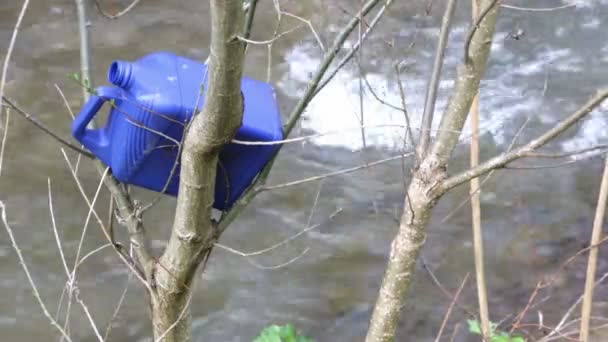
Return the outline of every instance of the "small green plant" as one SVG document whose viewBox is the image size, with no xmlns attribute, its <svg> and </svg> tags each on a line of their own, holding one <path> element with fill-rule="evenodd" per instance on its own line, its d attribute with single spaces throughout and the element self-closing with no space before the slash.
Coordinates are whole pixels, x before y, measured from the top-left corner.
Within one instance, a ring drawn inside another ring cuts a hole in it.
<svg viewBox="0 0 608 342">
<path fill-rule="evenodd" d="M 527 342 L 522 336 L 516 335 L 512 335 L 506 332 L 496 330 L 496 324 L 491 322 L 490 325 L 490 342 Z M 482 335 L 480 323 L 476 320 L 468 320 L 469 333 L 470 332 L 481 336 Z"/>
<path fill-rule="evenodd" d="M 84 78 L 81 79 L 81 75 L 78 73 L 67 73 L 67 78 L 75 82 L 86 89 L 88 93 L 95 95 L 96 95 L 96 90 L 91 87 L 88 79 Z"/>
<path fill-rule="evenodd" d="M 296 331 L 295 327 L 291 324 L 281 326 L 277 325 L 272 325 L 265 328 L 261 333 L 253 342 L 314 342 L 313 340 L 302 335 Z"/>
</svg>

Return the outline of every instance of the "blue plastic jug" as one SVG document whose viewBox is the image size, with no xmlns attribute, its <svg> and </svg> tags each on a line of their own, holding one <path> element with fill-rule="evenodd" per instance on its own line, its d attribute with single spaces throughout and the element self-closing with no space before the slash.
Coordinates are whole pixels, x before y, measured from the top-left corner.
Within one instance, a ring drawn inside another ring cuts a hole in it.
<svg viewBox="0 0 608 342">
<path fill-rule="evenodd" d="M 113 174 L 119 181 L 160 192 L 166 187 L 165 193 L 176 196 L 179 188 L 179 164 L 167 186 L 166 185 L 177 158 L 178 144 L 182 138 L 185 126 L 192 117 L 201 88 L 201 82 L 206 74 L 206 65 L 169 52 L 155 52 L 147 55 L 133 62 L 118 60 L 112 63 L 108 72 L 108 81 L 115 86 L 96 87 L 96 92 L 83 107 L 72 125 L 72 134 L 77 140 L 111 168 Z M 217 172 L 214 208 L 221 210 L 231 207 L 262 169 L 271 159 L 278 148 L 278 144 L 250 145 L 231 143 L 224 146 L 220 154 Z M 236 140 L 269 142 L 283 139 L 282 126 L 274 88 L 267 83 L 243 77 L 241 87 L 244 98 L 244 109 L 242 125 L 236 135 Z M 88 129 L 87 125 L 100 110 L 106 101 L 111 104 L 106 125 L 98 129 Z M 199 102 L 199 111 L 203 108 L 205 100 L 203 91 Z"/>
</svg>

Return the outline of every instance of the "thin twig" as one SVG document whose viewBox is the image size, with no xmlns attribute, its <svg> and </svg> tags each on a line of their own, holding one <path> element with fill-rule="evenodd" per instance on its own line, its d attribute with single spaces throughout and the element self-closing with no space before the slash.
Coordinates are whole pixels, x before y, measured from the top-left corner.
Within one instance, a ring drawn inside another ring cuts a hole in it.
<svg viewBox="0 0 608 342">
<path fill-rule="evenodd" d="M 80 52 L 81 74 L 81 79 L 83 83 L 82 94 L 84 102 L 87 102 L 90 96 L 89 90 L 93 83 L 90 72 L 91 71 L 90 60 L 90 46 L 89 42 L 90 38 L 90 23 L 87 14 L 87 8 L 85 0 L 75 0 L 77 9 L 78 25 L 80 41 Z M 93 119 L 88 126 L 92 128 L 96 125 Z"/>
<path fill-rule="evenodd" d="M 8 134 L 9 127 L 10 113 L 10 108 L 6 108 L 6 117 L 4 125 L 4 130 L 2 138 L 0 144 L 0 176 L 2 173 L 2 168 L 4 157 L 4 153 L 5 151 Z M 0 122 L 0 129 L 2 129 L 2 125 Z M 0 106 L 0 115 L 2 110 Z M 0 117 L 1 119 L 1 114 Z"/>
<path fill-rule="evenodd" d="M 443 332 L 446 326 L 452 311 L 468 279 L 469 275 L 469 273 L 468 272 L 465 276 L 453 298 L 445 314 L 441 325 L 439 331 L 435 340 L 435 342 L 440 342 Z"/>
<path fill-rule="evenodd" d="M 540 8 L 526 7 L 517 6 L 504 4 L 499 5 L 503 8 L 514 10 L 532 12 L 548 12 L 577 6 L 577 3 L 573 3 L 565 4 L 560 6 L 554 7 L 542 7 Z"/>
<path fill-rule="evenodd" d="M 565 119 L 557 123 L 550 129 L 535 139 L 525 145 L 511 151 L 492 158 L 482 163 L 477 167 L 460 173 L 450 177 L 444 181 L 437 189 L 441 192 L 451 189 L 456 186 L 488 172 L 492 170 L 506 165 L 511 162 L 520 158 L 526 154 L 543 146 L 558 136 L 588 114 L 605 100 L 608 96 L 608 88 L 600 91 L 581 107 Z"/>
<path fill-rule="evenodd" d="M 321 50 L 324 52 L 326 51 L 325 47 L 318 34 L 314 28 L 311 21 L 309 20 L 288 12 L 283 11 L 282 14 L 291 17 L 300 21 L 307 25 L 310 29 L 314 36 Z"/>
<path fill-rule="evenodd" d="M 117 13 L 112 15 L 112 14 L 107 13 L 102 7 L 100 3 L 100 0 L 94 0 L 97 9 L 101 15 L 109 19 L 113 20 L 118 18 L 126 14 L 136 6 L 140 1 L 141 0 L 133 0 L 131 4 L 130 4 L 125 8 Z"/>
<path fill-rule="evenodd" d="M 392 124 L 382 124 L 378 125 L 362 125 L 349 128 L 342 129 L 330 131 L 304 136 L 285 139 L 281 140 L 265 141 L 248 141 L 233 139 L 231 143 L 242 145 L 281 145 L 291 143 L 299 142 L 329 135 L 344 133 L 349 131 L 356 130 L 378 128 L 406 128 L 406 125 Z"/>
<path fill-rule="evenodd" d="M 476 19 L 469 31 L 466 38 L 464 48 L 464 60 L 467 65 L 470 60 L 470 55 L 469 48 L 475 34 L 481 23 L 486 16 L 499 1 L 500 0 L 493 0 L 480 14 Z"/>
<path fill-rule="evenodd" d="M 51 179 L 47 177 L 48 192 L 48 196 L 49 210 L 51 218 L 52 227 L 54 235 L 60 255 L 63 266 L 66 273 L 66 277 L 70 280 L 71 276 L 69 271 L 61 242 L 56 224 L 55 215 L 54 215 L 52 195 L 51 184 Z"/>
<path fill-rule="evenodd" d="M 339 208 L 330 215 L 324 222 L 313 225 L 308 224 L 306 228 L 291 236 L 266 248 L 250 252 L 244 252 L 236 249 L 216 242 L 214 245 L 215 246 L 243 257 L 249 257 L 258 256 L 269 252 L 288 243 L 309 232 L 318 228 L 324 224 L 330 221 L 343 211 L 343 209 Z"/>
<path fill-rule="evenodd" d="M 247 14 L 245 20 L 245 27 L 243 33 L 243 38 L 248 39 L 251 35 L 252 28 L 256 10 L 258 0 L 250 0 L 249 5 L 247 10 Z"/>
<path fill-rule="evenodd" d="M 411 152 L 406 154 L 402 155 L 395 156 L 383 159 L 353 167 L 316 176 L 298 180 L 280 184 L 274 185 L 263 186 L 258 189 L 258 191 L 264 191 L 277 189 L 297 185 L 330 177 L 345 174 L 377 165 L 390 161 L 396 160 L 404 157 L 413 155 L 415 153 Z"/>
<path fill-rule="evenodd" d="M 339 51 L 350 34 L 358 25 L 360 18 L 362 18 L 378 4 L 381 0 L 368 0 L 356 17 L 353 17 L 339 34 L 335 40 L 332 46 L 325 55 L 312 80 L 310 81 L 304 94 L 300 99 L 290 114 L 284 127 L 285 136 L 288 136 L 308 104 L 313 98 L 320 81 Z"/>
<path fill-rule="evenodd" d="M 80 292 L 78 288 L 75 288 L 75 296 L 76 300 L 82 308 L 95 334 L 95 335 L 100 342 L 104 342 L 104 340 L 100 334 L 98 329 L 92 316 L 88 308 L 80 297 Z"/>
<path fill-rule="evenodd" d="M 69 168 L 81 195 L 85 201 L 91 211 L 102 231 L 106 237 L 109 242 L 111 239 L 103 222 L 96 211 L 97 210 L 92 209 L 92 204 L 85 192 L 80 181 L 75 173 L 75 171 L 66 154 L 62 148 L 62 153 L 67 164 Z M 135 273 L 138 278 L 146 287 L 150 292 L 152 292 L 151 288 L 142 271 L 138 269 L 130 256 L 117 246 L 113 244 L 111 245 L 123 262 L 131 271 Z"/>
<path fill-rule="evenodd" d="M 366 30 L 360 37 L 360 38 L 348 53 L 347 55 L 342 58 L 338 64 L 328 76 L 320 83 L 315 91 L 315 95 L 319 93 L 334 77 L 352 58 L 372 31 L 380 21 L 380 20 L 386 12 L 386 10 L 393 2 L 393 0 L 387 0 L 369 24 Z"/>
<path fill-rule="evenodd" d="M 93 154 L 73 144 L 68 141 L 60 136 L 34 116 L 28 113 L 23 110 L 14 102 L 5 95 L 2 99 L 7 105 L 21 115 L 26 119 L 44 132 L 52 137 L 60 143 L 74 151 L 75 151 L 91 159 L 96 158 Z"/>
<path fill-rule="evenodd" d="M 131 282 L 132 275 L 133 274 L 129 273 L 127 279 L 124 290 L 123 291 L 120 297 L 116 307 L 107 325 L 107 327 L 104 336 L 103 341 L 107 341 L 111 331 L 113 322 L 115 321 L 121 308 L 125 298 L 128 291 L 130 280 Z"/>
<path fill-rule="evenodd" d="M 446 222 L 457 213 L 459 209 L 467 203 L 471 198 L 472 193 L 468 193 L 470 194 L 463 200 L 439 222 L 444 223 Z M 530 121 L 530 117 L 527 117 L 525 122 L 521 125 L 519 129 L 514 136 L 511 142 L 506 151 L 508 152 L 511 151 L 517 140 L 527 125 Z M 496 170 L 490 171 L 479 185 L 479 186 L 473 194 L 479 192 L 485 184 L 492 177 Z"/>
<path fill-rule="evenodd" d="M 598 199 L 590 243 L 591 246 L 595 245 L 589 252 L 586 275 L 585 286 L 581 315 L 580 336 L 580 341 L 587 341 L 589 337 L 589 329 L 593 300 L 594 280 L 598 261 L 599 247 L 598 245 L 601 239 L 606 207 L 608 200 L 608 157 L 605 157 L 605 163 Z"/>
<path fill-rule="evenodd" d="M 424 108 L 422 119 L 422 130 L 419 142 L 419 156 L 425 155 L 429 144 L 433 118 L 434 109 L 437 97 L 437 92 L 441 75 L 442 68 L 451 26 L 452 19 L 454 14 L 456 0 L 448 0 L 442 21 L 441 29 L 431 76 L 426 92 Z"/>
<path fill-rule="evenodd" d="M 549 333 L 543 338 L 537 342 L 543 342 L 550 341 L 556 334 L 560 334 L 561 329 L 562 329 L 577 306 L 580 304 L 584 297 L 582 294 L 571 306 L 566 312 L 560 321 L 553 330 Z M 600 277 L 596 282 L 595 280 L 594 286 L 598 285 L 608 278 L 608 272 Z"/>
<path fill-rule="evenodd" d="M 411 125 L 407 109 L 404 90 L 401 80 L 401 75 L 399 65 L 395 64 L 394 66 L 397 78 L 397 81 L 402 108 L 401 110 L 404 116 L 406 124 L 406 134 L 409 138 L 410 142 L 412 148 L 417 154 L 418 161 L 421 161 L 421 157 L 420 153 L 416 149 L 416 145 L 411 128 Z"/>
<path fill-rule="evenodd" d="M 8 234 L 12 244 L 12 246 L 18 257 L 21 266 L 25 273 L 29 283 L 32 289 L 34 296 L 41 308 L 44 314 L 49 320 L 52 326 L 54 326 L 68 342 L 71 342 L 71 339 L 65 331 L 50 314 L 47 309 L 42 299 L 35 283 L 32 277 L 26 264 L 21 251 L 14 237 L 13 232 L 10 226 L 9 226 L 6 214 L 6 208 L 4 202 L 0 200 L 1 218 L 4 226 Z"/>
<path fill-rule="evenodd" d="M 7 51 L 5 56 L 2 70 L 2 74 L 0 80 L 0 99 L 4 99 L 4 91 L 9 64 L 12 54 L 17 37 L 22 21 L 24 17 L 29 4 L 29 0 L 24 0 L 16 23 L 14 27 Z M 0 120 L 0 129 L 2 129 L 2 123 Z M 0 112 L 0 119 L 1 117 L 1 110 Z"/>
<path fill-rule="evenodd" d="M 270 39 L 261 41 L 257 40 L 253 40 L 245 37 L 239 36 L 235 37 L 238 39 L 249 44 L 256 45 L 266 45 L 271 44 L 282 37 L 292 32 L 301 28 L 301 26 L 297 26 L 281 33 L 273 35 L 274 36 Z"/>
</svg>

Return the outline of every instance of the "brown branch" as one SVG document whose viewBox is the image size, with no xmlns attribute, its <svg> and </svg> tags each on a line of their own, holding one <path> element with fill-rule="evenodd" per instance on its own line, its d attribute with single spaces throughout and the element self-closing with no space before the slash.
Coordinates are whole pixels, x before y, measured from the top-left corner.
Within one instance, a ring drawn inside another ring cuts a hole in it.
<svg viewBox="0 0 608 342">
<path fill-rule="evenodd" d="M 443 193 L 461 184 L 495 169 L 503 167 L 509 163 L 524 157 L 528 154 L 545 145 L 554 139 L 587 115 L 595 108 L 601 104 L 608 96 L 608 89 L 600 91 L 594 96 L 583 106 L 564 120 L 561 121 L 542 135 L 526 144 L 509 152 L 490 159 L 480 164 L 479 166 L 450 177 L 442 182 L 436 189 L 438 194 Z"/>
<path fill-rule="evenodd" d="M 465 51 L 469 51 L 470 59 L 459 66 L 455 86 L 441 120 L 438 134 L 435 141 L 427 153 L 429 157 L 426 161 L 428 165 L 437 165 L 445 168 L 458 141 L 460 133 L 451 133 L 461 131 L 466 121 L 473 100 L 479 87 L 480 80 L 484 74 L 495 29 L 495 25 L 499 7 L 495 6 L 497 0 L 490 1 L 483 1 L 480 5 L 485 9 L 478 18 L 473 28 L 480 28 L 478 34 L 472 34 L 465 47 Z"/>
<path fill-rule="evenodd" d="M 3 96 L 2 99 L 6 104 L 9 107 L 13 109 L 23 117 L 35 126 L 41 130 L 45 133 L 52 137 L 60 143 L 68 148 L 81 154 L 93 160 L 96 157 L 91 153 L 71 143 L 67 140 L 56 133 L 33 115 L 27 112 L 22 109 L 12 100 L 5 96 Z"/>
<path fill-rule="evenodd" d="M 589 254 L 586 274 L 584 295 L 581 313 L 580 341 L 587 341 L 589 337 L 589 328 L 591 315 L 594 286 L 594 281 L 596 274 L 599 250 L 599 246 L 591 248 Z M 608 199 L 608 158 L 605 157 L 605 163 L 597 204 L 594 220 L 590 245 L 598 245 L 601 240 L 606 206 Z"/>
<path fill-rule="evenodd" d="M 99 13 L 103 16 L 107 18 L 112 20 L 117 19 L 122 16 L 126 14 L 136 6 L 140 1 L 141 0 L 135 0 L 130 4 L 122 10 L 118 12 L 115 14 L 110 14 L 104 10 L 100 3 L 100 0 L 94 0 L 95 5 Z"/>
<path fill-rule="evenodd" d="M 439 342 L 441 338 L 443 332 L 446 326 L 452 311 L 460 295 L 468 279 L 469 275 L 469 273 L 467 273 L 462 281 L 460 286 L 454 296 L 447 310 L 436 338 L 434 342 Z"/>
<path fill-rule="evenodd" d="M 452 20 L 454 13 L 456 0 L 449 0 L 446 7 L 442 21 L 442 25 L 440 31 L 440 37 L 438 43 L 431 78 L 426 93 L 424 108 L 422 119 L 422 129 L 419 144 L 419 149 L 418 154 L 421 156 L 425 154 L 429 144 L 432 125 L 433 116 L 441 72 Z"/>
</svg>

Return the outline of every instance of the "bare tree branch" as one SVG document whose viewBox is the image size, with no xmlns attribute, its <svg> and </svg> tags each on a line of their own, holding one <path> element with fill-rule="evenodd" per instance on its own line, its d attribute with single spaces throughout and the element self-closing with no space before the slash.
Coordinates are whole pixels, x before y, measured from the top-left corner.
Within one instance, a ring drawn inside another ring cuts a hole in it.
<svg viewBox="0 0 608 342">
<path fill-rule="evenodd" d="M 94 0 L 95 5 L 99 13 L 103 16 L 107 18 L 112 20 L 117 19 L 122 16 L 126 14 L 134 8 L 140 1 L 141 0 L 134 0 L 126 7 L 122 10 L 114 14 L 111 14 L 105 11 L 101 5 L 99 0 Z"/>
<path fill-rule="evenodd" d="M 245 39 L 249 39 L 251 32 L 253 24 L 253 20 L 255 16 L 258 0 L 250 0 L 248 6 L 247 13 L 245 21 L 245 27 L 243 32 L 243 36 Z"/>
<path fill-rule="evenodd" d="M 387 0 L 370 23 L 366 30 L 361 36 L 360 38 L 352 48 L 347 55 L 342 58 L 342 59 L 329 75 L 318 85 L 315 91 L 314 95 L 318 94 L 335 76 L 352 58 L 355 54 L 360 48 L 362 44 L 366 39 L 379 22 L 385 13 L 387 8 L 392 4 L 393 0 Z"/>
<path fill-rule="evenodd" d="M 91 68 L 90 65 L 90 46 L 89 42 L 90 38 L 90 24 L 88 21 L 86 0 L 74 0 L 77 8 L 78 24 L 80 39 L 80 52 L 81 74 L 81 79 L 83 83 L 82 94 L 85 103 L 90 98 L 89 89 L 93 83 L 90 73 Z M 95 122 L 91 121 L 91 126 L 94 126 Z"/>
<path fill-rule="evenodd" d="M 356 28 L 359 21 L 381 1 L 379 0 L 368 0 L 363 6 L 357 16 L 353 17 L 338 35 L 330 49 L 326 52 L 320 65 L 309 83 L 305 92 L 291 112 L 283 129 L 285 137 L 288 137 L 307 106 L 315 95 L 319 83 L 325 74 L 333 60 L 341 49 L 344 43 L 352 31 Z M 256 190 L 260 184 L 264 184 L 272 168 L 274 161 L 270 161 L 265 167 L 254 181 L 230 210 L 222 216 L 219 227 L 220 231 L 224 231 L 227 227 L 252 200 L 258 193 Z M 280 146 L 277 153 L 281 150 Z"/>
<path fill-rule="evenodd" d="M 435 340 L 435 342 L 440 342 L 441 337 L 449 319 L 451 313 L 468 279 L 469 275 L 469 273 L 467 273 L 462 281 L 449 306 L 447 310 L 443 320 L 440 327 L 439 331 Z"/>
<path fill-rule="evenodd" d="M 311 81 L 310 81 L 304 94 L 300 99 L 290 114 L 284 127 L 285 136 L 288 136 L 292 130 L 308 104 L 312 99 L 323 76 L 338 53 L 342 48 L 344 43 L 350 34 L 357 26 L 360 20 L 380 2 L 380 0 L 368 0 L 363 6 L 357 15 L 351 19 L 338 35 L 333 44 L 326 54 Z"/>
<path fill-rule="evenodd" d="M 432 74 L 427 88 L 422 119 L 422 129 L 420 138 L 418 155 L 422 156 L 425 154 L 429 144 L 436 99 L 437 97 L 437 92 L 441 74 L 442 66 L 450 31 L 452 18 L 453 18 L 456 0 L 448 0 L 442 21 L 437 49 L 433 66 Z"/>
<path fill-rule="evenodd" d="M 60 143 L 72 150 L 92 159 L 96 157 L 89 152 L 73 144 L 56 133 L 33 115 L 27 112 L 22 109 L 14 102 L 5 95 L 2 99 L 6 104 L 9 107 L 13 109 L 27 120 L 45 133 L 52 137 Z"/>
<path fill-rule="evenodd" d="M 482 163 L 477 167 L 452 176 L 442 182 L 437 188 L 437 193 L 443 193 L 473 178 L 477 177 L 497 168 L 503 167 L 509 163 L 523 157 L 546 144 L 558 136 L 588 114 L 608 97 L 608 89 L 600 91 L 594 96 L 583 106 L 564 120 L 561 121 L 542 135 L 526 144 L 509 152 L 490 159 Z"/>
<path fill-rule="evenodd" d="M 0 99 L 4 99 L 4 91 L 9 64 L 14 47 L 21 24 L 27 10 L 29 4 L 29 0 L 24 0 L 16 23 L 14 27 L 9 45 L 4 60 L 2 69 L 2 73 L 0 77 Z M 0 119 L 0 130 L 2 127 L 2 123 Z M 0 109 L 0 118 L 2 113 Z"/>
<path fill-rule="evenodd" d="M 602 232 L 606 207 L 608 199 L 608 157 L 605 157 L 604 171 L 602 176 L 601 183 L 593 225 L 592 234 L 590 241 L 590 245 L 596 247 L 592 247 L 589 254 L 585 282 L 585 287 L 581 312 L 580 341 L 587 341 L 589 337 L 589 333 L 594 287 L 594 282 L 596 274 L 599 250 L 599 244 L 602 237 Z"/>
<path fill-rule="evenodd" d="M 18 246 L 13 234 L 13 232 L 8 222 L 6 212 L 6 208 L 4 202 L 0 201 L 0 218 L 8 234 L 12 244 L 12 246 L 15 251 L 17 255 L 21 266 L 25 273 L 32 290 L 34 296 L 41 308 L 44 314 L 50 322 L 52 326 L 54 326 L 68 342 L 71 342 L 71 339 L 65 331 L 50 314 L 47 309 L 42 299 L 35 283 L 32 277 L 26 264 L 20 249 Z"/>
</svg>

